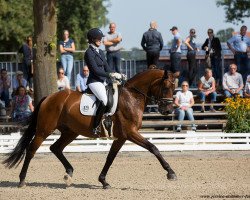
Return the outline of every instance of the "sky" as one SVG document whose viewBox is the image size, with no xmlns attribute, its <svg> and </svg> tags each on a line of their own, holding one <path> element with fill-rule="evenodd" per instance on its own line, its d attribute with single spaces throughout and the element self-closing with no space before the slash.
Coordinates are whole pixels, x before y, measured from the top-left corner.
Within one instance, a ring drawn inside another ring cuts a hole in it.
<svg viewBox="0 0 250 200">
<path fill-rule="evenodd" d="M 242 24 L 236 25 L 225 22 L 225 12 L 223 7 L 216 7 L 216 0 L 110 0 L 111 5 L 107 8 L 109 12 L 107 16 L 110 22 L 115 22 L 117 26 L 117 31 L 121 33 L 123 38 L 123 47 L 128 50 L 134 47 L 141 48 L 140 44 L 143 33 L 148 30 L 150 21 L 155 20 L 158 24 L 158 31 L 161 32 L 165 45 L 172 39 L 172 35 L 169 29 L 173 26 L 177 26 L 181 35 L 184 39 L 188 36 L 190 28 L 195 28 L 197 35 L 197 43 L 203 43 L 207 37 L 207 28 L 213 28 L 215 33 L 220 30 L 232 27 L 238 32 Z M 245 24 L 250 28 L 250 19 L 245 18 Z M 109 31 L 108 26 L 100 28 L 105 33 Z"/>
</svg>

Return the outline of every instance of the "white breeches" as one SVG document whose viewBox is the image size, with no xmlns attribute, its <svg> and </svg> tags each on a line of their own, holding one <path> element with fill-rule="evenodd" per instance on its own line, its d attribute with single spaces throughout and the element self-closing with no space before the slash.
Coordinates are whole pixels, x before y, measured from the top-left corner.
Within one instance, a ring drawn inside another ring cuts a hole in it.
<svg viewBox="0 0 250 200">
<path fill-rule="evenodd" d="M 102 101 L 105 106 L 107 105 L 107 97 L 105 85 L 106 85 L 105 81 L 104 83 L 99 82 L 96 82 L 88 84 L 88 86 L 90 89 L 99 100 Z"/>
</svg>

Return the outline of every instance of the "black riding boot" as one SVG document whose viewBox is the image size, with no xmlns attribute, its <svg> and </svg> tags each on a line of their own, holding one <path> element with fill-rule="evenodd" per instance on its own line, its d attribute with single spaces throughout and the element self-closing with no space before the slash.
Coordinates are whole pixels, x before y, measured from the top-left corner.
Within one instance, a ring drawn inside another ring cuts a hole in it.
<svg viewBox="0 0 250 200">
<path fill-rule="evenodd" d="M 106 109 L 106 107 L 103 103 L 101 100 L 97 109 L 95 119 L 94 117 L 93 130 L 94 135 L 99 135 L 101 132 L 100 127 L 100 123 L 103 115 Z"/>
</svg>

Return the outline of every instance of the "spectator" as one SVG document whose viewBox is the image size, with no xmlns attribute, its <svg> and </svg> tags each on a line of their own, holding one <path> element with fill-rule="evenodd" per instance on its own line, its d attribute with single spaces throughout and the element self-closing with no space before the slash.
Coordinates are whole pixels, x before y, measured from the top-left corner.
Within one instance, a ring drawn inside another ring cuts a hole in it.
<svg viewBox="0 0 250 200">
<path fill-rule="evenodd" d="M 177 111 L 179 121 L 183 121 L 185 116 L 186 114 L 188 118 L 188 119 L 192 121 L 194 121 L 193 112 L 192 106 L 194 105 L 194 100 L 192 92 L 188 90 L 188 88 L 189 86 L 187 81 L 183 81 L 181 86 L 182 88 L 182 90 L 177 92 L 176 97 L 174 102 L 177 107 L 178 107 L 176 111 Z M 179 132 L 183 129 L 181 129 L 181 125 L 180 123 L 177 127 L 177 132 Z M 192 126 L 192 130 L 195 131 L 196 131 L 196 126 L 194 123 Z"/>
<path fill-rule="evenodd" d="M 180 69 L 181 55 L 181 48 L 182 40 L 180 35 L 176 26 L 174 26 L 169 30 L 171 30 L 174 37 L 170 51 L 170 52 L 171 69 L 170 70 L 174 73 L 176 77 L 179 77 L 180 73 Z"/>
<path fill-rule="evenodd" d="M 23 46 L 19 49 L 19 53 L 23 53 L 23 63 L 22 70 L 24 74 L 24 78 L 28 81 L 29 87 L 32 91 L 33 89 L 33 74 L 34 68 L 33 63 L 34 51 L 32 37 L 30 36 L 29 35 L 26 39 L 26 43 L 22 45 Z"/>
<path fill-rule="evenodd" d="M 63 33 L 63 41 L 60 41 L 60 45 L 61 61 L 65 74 L 68 78 L 70 84 L 72 70 L 73 68 L 73 61 L 74 61 L 73 57 L 73 53 L 75 50 L 75 44 L 73 40 L 69 38 L 69 32 L 68 30 L 64 30 Z"/>
<path fill-rule="evenodd" d="M 212 70 L 208 68 L 206 69 L 205 70 L 205 75 L 200 78 L 198 85 L 199 94 L 202 104 L 201 112 L 205 112 L 205 105 L 204 107 L 206 97 L 210 97 L 211 104 L 210 109 L 211 112 L 215 112 L 215 110 L 213 107 L 213 103 L 216 102 L 217 93 L 216 92 L 216 86 L 214 77 L 212 75 Z"/>
<path fill-rule="evenodd" d="M 23 86 L 25 89 L 27 86 L 27 82 L 25 78 L 23 76 L 23 72 L 21 71 L 17 71 L 16 74 L 17 75 L 13 78 L 12 83 L 13 91 L 12 96 L 15 95 L 16 92 L 18 87 L 21 86 Z"/>
<path fill-rule="evenodd" d="M 70 85 L 68 77 L 65 75 L 64 70 L 61 66 L 58 70 L 58 77 L 57 84 L 59 92 L 61 90 L 67 89 L 70 89 Z"/>
<path fill-rule="evenodd" d="M 223 87 L 226 98 L 227 96 L 228 98 L 237 95 L 235 94 L 239 94 L 242 98 L 243 96 L 243 90 L 242 90 L 244 86 L 242 76 L 240 73 L 236 72 L 237 71 L 237 67 L 235 64 L 231 64 L 229 68 L 229 72 L 225 73 L 223 77 Z"/>
<path fill-rule="evenodd" d="M 13 121 L 24 121 L 28 119 L 34 110 L 34 108 L 32 104 L 32 100 L 30 96 L 26 94 L 26 88 L 23 86 L 19 86 L 17 89 L 17 94 L 13 97 L 12 102 L 11 114 L 12 116 Z"/>
<path fill-rule="evenodd" d="M 195 42 L 196 35 L 195 34 L 196 32 L 194 28 L 190 29 L 190 35 L 186 38 L 185 43 L 187 46 L 188 51 L 187 54 L 188 68 L 188 72 L 186 74 L 186 79 L 189 83 L 190 87 L 193 83 L 198 69 L 197 70 L 196 55 L 196 51 L 198 51 L 198 49 Z"/>
<path fill-rule="evenodd" d="M 234 55 L 235 63 L 237 65 L 239 73 L 243 75 L 243 81 L 247 80 L 246 79 L 247 74 L 249 74 L 248 63 L 248 57 L 247 52 L 250 52 L 250 49 L 247 47 L 250 47 L 250 38 L 246 36 L 247 28 L 247 26 L 243 25 L 240 30 L 240 34 L 238 34 L 234 36 L 227 41 L 227 45 Z"/>
<path fill-rule="evenodd" d="M 250 98 L 250 75 L 248 75 L 247 78 L 244 90 L 244 97 L 249 98 Z"/>
<path fill-rule="evenodd" d="M 110 22 L 109 28 L 110 30 L 104 38 L 103 43 L 107 52 L 107 54 L 106 55 L 108 64 L 113 71 L 120 73 L 120 66 L 121 58 L 120 49 L 122 48 L 121 44 L 122 38 L 121 34 L 118 32 L 116 32 L 116 24 L 112 22 L 111 24 Z"/>
<path fill-rule="evenodd" d="M 147 63 L 149 69 L 149 66 L 153 66 L 154 64 L 156 67 L 159 59 L 161 49 L 162 51 L 163 45 L 163 41 L 161 33 L 157 31 L 157 25 L 156 21 L 152 21 L 150 24 L 150 27 L 148 31 L 144 33 L 142 38 L 141 43 L 142 48 L 146 51 Z"/>
<path fill-rule="evenodd" d="M 208 68 L 212 68 L 213 73 L 214 71 L 214 76 L 216 81 L 218 84 L 221 83 L 221 73 L 222 75 L 220 63 L 221 63 L 221 50 L 222 50 L 219 38 L 215 37 L 214 34 L 213 29 L 208 29 L 207 34 L 208 32 L 208 37 L 205 42 L 202 46 L 202 49 L 206 51 L 206 58 L 207 66 Z"/>
<path fill-rule="evenodd" d="M 7 70 L 5 69 L 1 69 L 0 86 L 0 99 L 5 102 L 5 106 L 6 108 L 9 107 L 10 103 L 9 96 L 9 89 L 11 85 L 11 81 L 9 75 L 8 77 Z"/>
<path fill-rule="evenodd" d="M 76 90 L 83 93 L 87 91 L 86 90 L 88 87 L 86 83 L 87 83 L 87 81 L 89 74 L 89 70 L 87 66 L 88 65 L 84 65 L 82 70 L 78 75 L 77 73 L 76 86 Z"/>
</svg>

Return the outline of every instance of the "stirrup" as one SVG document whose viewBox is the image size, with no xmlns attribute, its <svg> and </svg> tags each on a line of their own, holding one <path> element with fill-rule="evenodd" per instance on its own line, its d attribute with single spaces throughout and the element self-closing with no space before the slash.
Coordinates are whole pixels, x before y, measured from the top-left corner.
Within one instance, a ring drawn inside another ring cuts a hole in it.
<svg viewBox="0 0 250 200">
<path fill-rule="evenodd" d="M 100 127 L 99 125 L 98 127 L 94 128 L 93 131 L 94 136 L 96 136 L 100 137 L 101 132 Z"/>
</svg>

